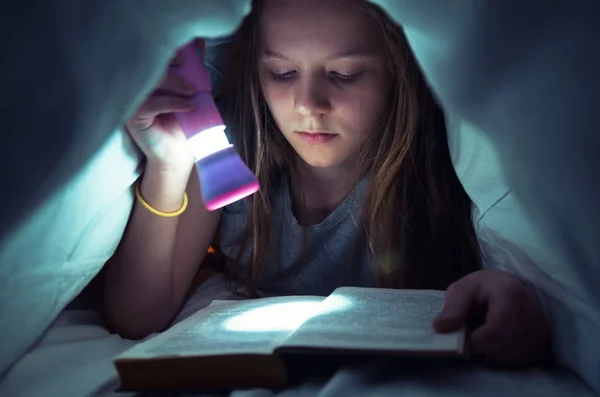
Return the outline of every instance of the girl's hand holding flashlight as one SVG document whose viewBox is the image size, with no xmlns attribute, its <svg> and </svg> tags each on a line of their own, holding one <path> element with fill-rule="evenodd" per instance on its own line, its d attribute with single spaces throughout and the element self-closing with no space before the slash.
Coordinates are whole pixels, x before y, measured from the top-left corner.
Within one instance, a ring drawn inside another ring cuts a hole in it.
<svg viewBox="0 0 600 397">
<path fill-rule="evenodd" d="M 195 160 L 183 133 L 176 121 L 173 112 L 191 111 L 196 105 L 191 96 L 196 93 L 196 88 L 190 83 L 175 73 L 167 72 L 156 88 L 143 103 L 134 115 L 126 124 L 126 129 L 147 158 L 147 165 L 166 171 L 180 171 L 189 172 L 192 168 Z M 185 60 L 182 54 L 178 53 L 172 61 L 171 66 L 181 65 Z"/>
</svg>

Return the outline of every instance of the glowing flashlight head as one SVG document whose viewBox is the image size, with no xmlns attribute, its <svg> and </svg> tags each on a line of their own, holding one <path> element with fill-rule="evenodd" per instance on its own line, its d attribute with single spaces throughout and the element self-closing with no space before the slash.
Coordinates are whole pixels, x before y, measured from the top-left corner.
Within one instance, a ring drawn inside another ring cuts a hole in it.
<svg viewBox="0 0 600 397">
<path fill-rule="evenodd" d="M 175 113 L 176 120 L 187 138 L 195 158 L 201 184 L 202 195 L 206 208 L 210 210 L 215 210 L 252 194 L 259 189 L 258 180 L 242 160 L 228 140 L 225 134 L 225 125 L 212 97 L 210 79 L 202 62 L 203 42 L 192 42 L 181 49 L 185 58 L 184 64 L 172 70 L 177 73 L 196 86 L 199 91 L 193 96 L 197 107 L 189 112 L 181 112 Z"/>
<path fill-rule="evenodd" d="M 184 112 L 175 113 L 175 117 L 186 138 L 197 161 L 219 150 L 226 149 L 230 144 L 225 134 L 225 126 L 216 106 L 213 100 L 210 92 L 199 92 L 194 97 L 196 108 L 189 112 Z"/>
</svg>

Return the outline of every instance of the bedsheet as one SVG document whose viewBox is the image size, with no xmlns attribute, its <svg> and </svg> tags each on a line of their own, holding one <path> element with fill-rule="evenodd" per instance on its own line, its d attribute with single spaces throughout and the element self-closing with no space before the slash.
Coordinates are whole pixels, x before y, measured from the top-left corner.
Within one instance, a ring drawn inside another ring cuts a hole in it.
<svg viewBox="0 0 600 397">
<path fill-rule="evenodd" d="M 542 396 L 546 397 L 563 396 L 587 397 L 595 395 L 580 379 L 567 370 L 558 369 L 550 371 L 538 369 L 516 372 L 491 370 L 469 365 L 450 367 L 446 365 L 412 365 L 408 368 L 392 360 L 374 360 L 358 365 L 348 365 L 337 370 L 333 375 L 317 374 L 288 389 L 276 392 L 264 389 L 231 391 L 228 395 L 232 397 L 260 397 L 283 396 L 289 397 L 370 396 L 385 396 L 389 395 L 418 397 L 453 396 Z M 124 340 L 106 330 L 100 312 L 93 307 L 84 305 L 72 306 L 63 312 L 35 347 L 14 366 L 0 384 L 0 395 L 18 397 L 56 396 L 67 397 L 161 397 L 172 396 L 209 397 L 213 394 L 199 393 L 130 393 L 118 392 L 118 379 L 112 363 L 114 357 L 133 345 L 136 341 Z M 237 299 L 229 292 L 221 276 L 215 276 L 204 282 L 187 303 L 175 321 L 179 321 L 207 305 L 215 299 Z"/>
</svg>

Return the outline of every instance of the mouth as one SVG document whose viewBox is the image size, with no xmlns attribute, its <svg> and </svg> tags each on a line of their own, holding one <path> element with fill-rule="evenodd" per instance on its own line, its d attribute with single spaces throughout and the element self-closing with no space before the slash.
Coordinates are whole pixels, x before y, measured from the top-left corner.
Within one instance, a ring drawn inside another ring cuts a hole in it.
<svg viewBox="0 0 600 397">
<path fill-rule="evenodd" d="M 322 143 L 326 143 L 331 141 L 340 135 L 332 133 L 320 131 L 296 131 L 297 134 L 304 140 L 309 143 L 316 144 Z"/>
</svg>

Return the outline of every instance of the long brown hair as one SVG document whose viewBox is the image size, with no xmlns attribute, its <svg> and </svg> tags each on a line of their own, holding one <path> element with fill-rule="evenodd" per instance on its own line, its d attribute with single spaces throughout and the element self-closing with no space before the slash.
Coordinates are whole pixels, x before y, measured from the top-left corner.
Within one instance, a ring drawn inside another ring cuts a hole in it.
<svg viewBox="0 0 600 397">
<path fill-rule="evenodd" d="M 393 89 L 386 118 L 377 132 L 372 135 L 360 156 L 364 174 L 369 176 L 360 223 L 364 240 L 368 244 L 377 285 L 381 287 L 445 289 L 453 281 L 480 267 L 480 253 L 471 218 L 471 202 L 456 175 L 449 154 L 443 114 L 437 105 L 422 76 L 401 28 L 376 6 L 364 1 L 363 10 L 381 26 L 389 58 Z M 240 253 L 229 270 L 237 270 L 241 259 L 250 247 L 244 274 L 236 274 L 251 294 L 255 294 L 264 263 L 269 252 L 276 244 L 271 232 L 271 194 L 290 170 L 289 161 L 292 157 L 293 149 L 278 130 L 261 91 L 258 75 L 259 16 L 262 2 L 254 0 L 253 10 L 240 27 L 229 53 L 231 67 L 221 94 L 225 121 L 233 132 L 234 144 L 243 159 L 258 177 L 262 189 L 247 200 L 248 218 L 247 226 L 238 237 L 241 243 Z"/>
</svg>

